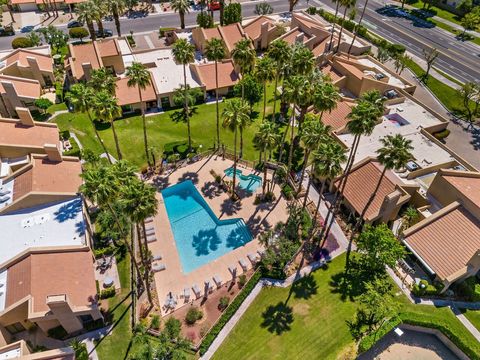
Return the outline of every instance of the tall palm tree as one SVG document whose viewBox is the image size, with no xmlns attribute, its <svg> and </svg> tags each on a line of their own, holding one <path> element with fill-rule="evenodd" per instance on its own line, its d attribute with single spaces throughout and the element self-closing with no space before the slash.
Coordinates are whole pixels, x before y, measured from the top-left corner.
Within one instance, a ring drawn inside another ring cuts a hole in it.
<svg viewBox="0 0 480 360">
<path fill-rule="evenodd" d="M 311 50 L 306 47 L 306 46 L 302 44 L 298 44 L 294 46 L 290 65 L 294 74 L 299 75 L 307 75 L 311 73 L 314 69 L 316 65 L 315 58 Z"/>
<path fill-rule="evenodd" d="M 185 28 L 185 14 L 189 13 L 190 8 L 190 4 L 189 0 L 172 0 L 170 3 L 173 10 L 179 14 L 181 26 L 181 30 Z"/>
<path fill-rule="evenodd" d="M 87 115 L 92 126 L 95 134 L 99 142 L 107 156 L 108 162 L 113 163 L 110 156 L 103 141 L 100 136 L 93 120 L 90 111 L 93 104 L 94 92 L 92 88 L 86 86 L 82 83 L 78 83 L 71 86 L 68 93 L 65 95 L 66 100 L 70 102 L 74 106 L 74 110 L 87 113 Z"/>
<path fill-rule="evenodd" d="M 263 169 L 264 173 L 263 176 L 262 193 L 264 196 L 266 191 L 267 177 L 267 153 L 272 150 L 277 146 L 279 139 L 276 126 L 271 122 L 267 121 L 260 124 L 259 129 L 255 136 L 253 140 L 255 145 L 260 152 L 260 162 L 262 162 L 262 153 L 263 155 Z"/>
<path fill-rule="evenodd" d="M 88 1 L 92 1 L 94 5 L 96 21 L 99 33 L 101 34 L 101 37 L 104 37 L 104 29 L 102 21 L 103 17 L 108 13 L 108 8 L 106 2 L 103 0 L 90 0 Z"/>
<path fill-rule="evenodd" d="M 119 142 L 115 129 L 114 120 L 122 115 L 121 107 L 117 103 L 117 99 L 104 90 L 96 93 L 93 101 L 93 105 L 92 109 L 96 117 L 102 121 L 110 124 L 112 130 L 117 152 L 118 159 L 121 160 L 122 158 L 122 154 L 120 149 Z"/>
<path fill-rule="evenodd" d="M 234 156 L 232 198 L 236 200 L 235 186 L 236 188 L 236 179 L 237 157 L 237 136 L 238 130 L 242 123 L 249 121 L 249 112 L 248 105 L 244 102 L 239 99 L 234 98 L 226 101 L 222 114 L 224 120 L 223 122 L 223 126 L 231 130 L 234 134 Z"/>
<path fill-rule="evenodd" d="M 126 9 L 126 5 L 125 0 L 107 0 L 106 3 L 108 10 L 109 13 L 111 13 L 114 20 L 118 37 L 121 37 L 121 27 L 120 16 L 124 13 Z"/>
<path fill-rule="evenodd" d="M 80 2 L 76 7 L 76 11 L 78 15 L 77 20 L 86 24 L 90 34 L 92 41 L 96 41 L 96 35 L 93 23 L 96 21 L 96 12 L 95 5 L 90 1 L 86 1 L 84 2 Z"/>
<path fill-rule="evenodd" d="M 320 118 L 321 120 L 325 111 L 330 112 L 336 108 L 337 104 L 341 97 L 339 93 L 337 88 L 329 81 L 323 81 L 315 84 L 312 94 L 312 100 L 314 109 L 320 113 Z"/>
<path fill-rule="evenodd" d="M 144 249 L 140 251 L 143 255 L 144 267 L 144 278 L 149 302 L 152 307 L 154 306 L 151 292 L 150 279 L 150 270 L 151 260 L 148 255 L 149 254 L 146 229 L 145 226 L 145 219 L 156 215 L 157 211 L 156 189 L 151 186 L 139 180 L 135 179 L 135 181 L 128 182 L 123 188 L 121 201 L 124 206 L 124 210 L 128 215 L 133 223 L 135 223 L 137 228 L 141 226 L 144 243 L 139 247 Z"/>
<path fill-rule="evenodd" d="M 270 58 L 274 61 L 275 67 L 274 97 L 273 112 L 273 116 L 275 119 L 277 98 L 276 94 L 279 80 L 282 78 L 284 68 L 291 58 L 292 53 L 292 49 L 286 41 L 282 40 L 275 40 L 269 45 L 266 56 Z"/>
<path fill-rule="evenodd" d="M 358 33 L 360 27 L 366 10 L 369 0 L 365 0 L 365 3 L 363 7 L 361 15 L 358 22 L 355 27 L 354 35 L 350 44 L 348 51 L 348 57 L 349 57 L 354 43 L 357 37 Z"/>
<path fill-rule="evenodd" d="M 91 71 L 90 78 L 87 84 L 96 91 L 105 91 L 111 95 L 115 95 L 116 83 L 117 79 L 111 74 L 110 70 L 104 67 L 98 69 L 94 69 Z"/>
<path fill-rule="evenodd" d="M 234 48 L 231 53 L 231 56 L 235 64 L 239 69 L 242 77 L 246 75 L 251 73 L 254 68 L 256 59 L 256 54 L 252 44 L 251 40 L 245 38 L 240 40 L 236 43 Z M 242 102 L 244 99 L 244 87 L 242 83 Z"/>
<path fill-rule="evenodd" d="M 336 4 L 334 16 L 334 20 L 332 23 L 332 28 L 331 32 L 329 45 L 327 51 L 331 51 L 334 44 L 333 43 L 333 37 L 334 37 L 336 21 L 338 14 L 341 2 L 341 0 L 331 0 Z"/>
<path fill-rule="evenodd" d="M 255 69 L 255 75 L 258 80 L 263 84 L 263 96 L 264 100 L 262 121 L 265 121 L 266 110 L 267 98 L 267 82 L 270 82 L 275 79 L 276 75 L 275 66 L 275 62 L 270 58 L 265 56 L 257 62 Z"/>
<path fill-rule="evenodd" d="M 305 123 L 300 134 L 300 138 L 304 146 L 304 157 L 302 170 L 299 183 L 299 192 L 301 191 L 304 177 L 306 169 L 308 165 L 311 152 L 318 148 L 318 147 L 322 142 L 326 141 L 326 137 L 331 132 L 331 127 L 322 123 L 320 117 L 311 113 L 306 115 L 305 119 Z"/>
<path fill-rule="evenodd" d="M 219 108 L 219 101 L 218 90 L 219 86 L 218 81 L 218 62 L 225 58 L 226 54 L 224 44 L 222 39 L 213 38 L 206 42 L 205 53 L 206 56 L 209 61 L 214 61 L 215 65 L 215 82 L 216 86 L 215 90 L 216 102 L 216 120 L 217 142 L 217 148 L 220 148 L 220 131 Z"/>
<path fill-rule="evenodd" d="M 355 6 L 356 2 L 356 0 L 339 0 L 344 8 L 344 9 L 341 26 L 339 35 L 337 47 L 336 51 L 338 52 L 339 47 L 342 39 L 342 35 L 347 14 L 348 9 Z"/>
<path fill-rule="evenodd" d="M 184 85 L 184 108 L 187 125 L 188 137 L 188 141 L 189 153 L 192 149 L 191 142 L 191 134 L 189 112 L 187 78 L 186 68 L 190 63 L 194 61 L 195 49 L 194 45 L 190 44 L 186 39 L 178 39 L 174 44 L 172 50 L 174 58 L 176 62 L 183 65 Z"/>
<path fill-rule="evenodd" d="M 142 91 L 145 91 L 147 87 L 151 85 L 151 80 L 150 73 L 146 67 L 142 64 L 138 62 L 133 62 L 131 66 L 127 67 L 126 72 L 126 77 L 128 78 L 127 87 L 137 88 L 140 102 L 142 118 L 143 132 L 145 152 L 147 162 L 149 166 L 151 166 L 149 154 L 148 150 L 148 146 L 147 129 L 145 117 L 145 109 L 144 102 L 142 96 Z"/>
</svg>

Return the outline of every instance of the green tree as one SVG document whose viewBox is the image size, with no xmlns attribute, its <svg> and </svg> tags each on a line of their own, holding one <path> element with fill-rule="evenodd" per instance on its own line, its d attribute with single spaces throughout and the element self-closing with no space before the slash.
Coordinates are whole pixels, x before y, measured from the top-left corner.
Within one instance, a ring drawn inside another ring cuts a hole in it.
<svg viewBox="0 0 480 360">
<path fill-rule="evenodd" d="M 342 99 L 340 95 L 337 87 L 333 85 L 331 81 L 322 81 L 315 83 L 312 93 L 312 101 L 314 109 L 320 113 L 320 120 L 321 120 L 325 111 L 331 112 L 337 107 L 337 103 Z"/>
<path fill-rule="evenodd" d="M 298 44 L 294 46 L 290 65 L 292 70 L 293 74 L 298 75 L 309 75 L 313 71 L 316 66 L 315 58 L 311 50 L 302 44 Z"/>
<path fill-rule="evenodd" d="M 475 117 L 478 112 L 478 100 L 480 97 L 480 84 L 472 82 L 467 82 L 460 87 L 457 91 L 459 96 L 462 100 L 462 103 L 465 116 L 468 123 L 468 128 L 471 129 L 475 121 Z"/>
<path fill-rule="evenodd" d="M 98 33 L 99 31 L 101 38 L 105 37 L 103 24 L 102 21 L 103 17 L 107 15 L 108 11 L 107 3 L 103 0 L 87 0 L 93 3 L 93 5 L 92 9 L 94 12 L 95 22 L 97 23 Z"/>
<path fill-rule="evenodd" d="M 112 160 L 109 154 L 103 141 L 100 136 L 93 120 L 91 116 L 91 110 L 93 105 L 94 97 L 94 92 L 92 88 L 88 87 L 82 83 L 78 83 L 71 86 L 66 96 L 66 100 L 74 106 L 74 110 L 79 112 L 86 113 L 88 117 L 98 141 L 102 147 L 107 156 L 108 161 L 112 164 Z"/>
<path fill-rule="evenodd" d="M 334 21 L 332 21 L 332 28 L 329 42 L 327 51 L 333 51 L 334 49 L 334 40 L 335 28 L 337 20 L 337 18 L 341 3 L 341 0 L 331 0 L 337 5 L 335 6 Z"/>
<path fill-rule="evenodd" d="M 196 21 L 198 26 L 204 28 L 213 28 L 214 26 L 214 21 L 213 17 L 209 14 L 205 12 L 200 12 L 197 16 Z"/>
<path fill-rule="evenodd" d="M 370 0 L 365 0 L 359 21 L 358 22 L 355 26 L 354 29 L 354 35 L 350 44 L 348 51 L 348 55 L 349 57 L 354 43 L 358 35 L 358 34 L 364 15 L 367 8 L 368 2 Z M 354 9 L 353 7 L 352 12 L 355 13 L 355 8 Z M 349 20 L 353 21 L 355 16 L 355 14 L 352 19 Z M 355 6 L 355 2 L 352 6 L 354 7 Z"/>
<path fill-rule="evenodd" d="M 96 22 L 96 14 L 95 5 L 90 1 L 86 1 L 84 2 L 80 2 L 76 7 L 77 17 L 78 21 L 86 24 L 90 34 L 92 41 L 96 41 L 96 35 L 94 25 L 95 20 Z"/>
<path fill-rule="evenodd" d="M 92 70 L 90 76 L 88 83 L 89 86 L 96 91 L 105 91 L 111 95 L 115 95 L 116 85 L 116 79 L 106 67 L 100 67 L 102 68 Z"/>
<path fill-rule="evenodd" d="M 473 31 L 477 29 L 479 27 L 480 23 L 480 11 L 479 14 L 478 14 L 474 12 L 470 12 L 465 15 L 461 20 L 461 24 L 464 29 L 463 33 L 461 35 L 462 38 L 464 38 L 467 30 L 469 31 Z"/>
<path fill-rule="evenodd" d="M 242 20 L 242 11 L 241 4 L 239 3 L 230 3 L 224 7 L 223 21 L 223 25 L 227 25 L 235 23 L 243 21 Z"/>
<path fill-rule="evenodd" d="M 120 16 L 125 12 L 126 8 L 126 4 L 125 0 L 106 0 L 106 4 L 108 11 L 112 16 L 114 20 L 115 24 L 116 30 L 118 37 L 121 37 L 121 27 Z"/>
<path fill-rule="evenodd" d="M 41 109 L 43 114 L 45 114 L 47 109 L 54 104 L 48 99 L 46 98 L 39 98 L 34 101 L 34 105 L 38 108 Z"/>
<path fill-rule="evenodd" d="M 88 30 L 83 27 L 75 27 L 69 29 L 69 34 L 70 38 L 75 39 L 80 39 L 80 40 L 83 44 L 83 38 L 87 37 L 89 34 Z"/>
<path fill-rule="evenodd" d="M 13 49 L 22 48 L 26 48 L 33 47 L 34 45 L 30 39 L 26 37 L 17 37 L 12 40 L 11 45 Z"/>
<path fill-rule="evenodd" d="M 80 360 L 88 360 L 88 351 L 86 345 L 75 338 L 75 339 L 70 342 L 70 346 L 71 346 L 75 353 L 75 359 Z"/>
<path fill-rule="evenodd" d="M 264 158 L 263 163 L 263 169 L 264 173 L 263 176 L 262 193 L 264 196 L 266 192 L 267 178 L 267 153 L 273 150 L 277 145 L 279 140 L 278 131 L 273 123 L 267 121 L 260 124 L 258 132 L 255 135 L 253 141 L 256 147 L 260 152 L 260 157 L 259 162 L 262 163 L 262 153 Z"/>
<path fill-rule="evenodd" d="M 179 14 L 181 26 L 181 30 L 185 28 L 185 14 L 189 13 L 190 9 L 190 2 L 187 0 L 172 0 L 170 3 L 172 9 Z"/>
<path fill-rule="evenodd" d="M 114 124 L 115 119 L 121 117 L 122 113 L 121 109 L 117 103 L 117 99 L 110 94 L 106 90 L 101 90 L 95 94 L 92 105 L 92 109 L 96 117 L 103 122 L 109 123 L 111 127 L 114 139 L 117 152 L 118 159 L 121 160 L 122 156 L 118 139 Z"/>
<path fill-rule="evenodd" d="M 473 4 L 472 0 L 462 0 L 457 6 L 456 8 L 460 11 L 465 14 L 469 13 L 472 9 L 473 8 Z"/>
<path fill-rule="evenodd" d="M 283 70 L 289 62 L 292 55 L 292 49 L 286 41 L 282 40 L 275 40 L 269 45 L 268 50 L 266 56 L 274 61 L 275 69 L 274 93 L 273 116 L 274 120 L 276 115 L 277 94 L 278 82 L 283 76 Z"/>
<path fill-rule="evenodd" d="M 250 39 L 245 38 L 238 41 L 232 51 L 231 56 L 236 66 L 240 69 L 240 73 L 242 77 L 252 72 L 254 68 L 256 59 L 256 54 L 254 50 Z M 244 92 L 242 88 L 242 102 L 244 99 Z"/>
<path fill-rule="evenodd" d="M 235 99 L 226 100 L 222 115 L 224 120 L 223 122 L 223 126 L 231 130 L 234 134 L 234 153 L 233 178 L 232 195 L 232 199 L 236 199 L 236 191 L 235 193 L 236 181 L 237 157 L 237 137 L 238 129 L 244 124 L 250 121 L 248 106 L 244 102 L 239 99 Z"/>
<path fill-rule="evenodd" d="M 423 49 L 422 52 L 425 60 L 427 64 L 427 68 L 425 73 L 423 77 L 425 81 L 428 81 L 429 75 L 431 68 L 436 61 L 436 60 L 439 55 L 439 53 L 436 48 L 431 48 L 429 49 Z"/>
<path fill-rule="evenodd" d="M 126 76 L 128 79 L 127 86 L 137 89 L 140 102 L 142 118 L 143 133 L 145 154 L 148 165 L 151 166 L 151 162 L 150 162 L 147 132 L 147 128 L 145 116 L 145 105 L 143 100 L 142 91 L 145 91 L 147 87 L 151 86 L 151 80 L 150 73 L 146 67 L 142 64 L 138 62 L 133 62 L 126 70 Z"/>
<path fill-rule="evenodd" d="M 234 95 L 241 97 L 243 93 L 244 101 L 249 105 L 251 114 L 253 111 L 253 106 L 259 102 L 262 98 L 263 93 L 263 89 L 262 84 L 258 82 L 256 78 L 250 74 L 246 74 L 234 87 Z"/>
<path fill-rule="evenodd" d="M 186 68 L 188 64 L 194 61 L 195 49 L 194 45 L 190 44 L 186 39 L 179 39 L 174 43 L 172 51 L 174 58 L 176 62 L 183 65 L 184 85 L 184 90 L 185 94 L 184 101 L 184 110 L 187 123 L 189 153 L 192 149 L 191 142 L 191 136 L 190 121 L 188 100 L 187 91 L 188 93 Z M 180 2 L 185 0 L 175 0 Z M 172 5 L 173 8 L 173 2 Z"/>
<path fill-rule="evenodd" d="M 273 7 L 268 3 L 264 1 L 264 2 L 256 4 L 255 9 L 255 14 L 260 15 L 258 16 L 264 15 L 268 15 L 273 13 Z"/>
<path fill-rule="evenodd" d="M 37 30 L 42 34 L 44 38 L 45 43 L 50 45 L 54 54 L 58 52 L 62 47 L 66 46 L 69 36 L 61 30 L 50 24 L 48 27 Z"/>
<path fill-rule="evenodd" d="M 400 75 L 406 67 L 408 62 L 411 60 L 411 59 L 412 58 L 405 54 L 398 56 L 394 59 L 394 61 L 395 71 Z"/>
<path fill-rule="evenodd" d="M 263 85 L 263 110 L 262 121 L 265 121 L 267 100 L 267 83 L 272 81 L 275 77 L 276 73 L 275 68 L 275 63 L 270 57 L 266 56 L 258 61 L 255 67 L 255 76 L 258 81 Z"/>
<path fill-rule="evenodd" d="M 37 32 L 33 31 L 27 35 L 27 37 L 31 42 L 33 47 L 34 46 L 40 46 L 42 43 L 41 39 Z"/>
<path fill-rule="evenodd" d="M 218 62 L 225 58 L 226 54 L 224 44 L 222 39 L 213 38 L 206 42 L 205 51 L 206 58 L 210 61 L 214 61 L 215 67 L 215 87 L 216 109 L 216 122 L 217 144 L 217 148 L 220 148 L 220 137 L 219 102 L 218 87 L 219 89 L 218 78 Z"/>
</svg>

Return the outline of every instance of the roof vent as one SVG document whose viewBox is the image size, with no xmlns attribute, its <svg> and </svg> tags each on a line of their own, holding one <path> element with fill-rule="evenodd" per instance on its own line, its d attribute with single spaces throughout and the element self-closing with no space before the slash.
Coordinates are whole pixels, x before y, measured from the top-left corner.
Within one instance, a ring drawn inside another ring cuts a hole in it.
<svg viewBox="0 0 480 360">
<path fill-rule="evenodd" d="M 24 219 L 21 222 L 22 229 L 23 228 L 32 227 L 34 224 L 34 218 L 32 217 Z"/>
</svg>

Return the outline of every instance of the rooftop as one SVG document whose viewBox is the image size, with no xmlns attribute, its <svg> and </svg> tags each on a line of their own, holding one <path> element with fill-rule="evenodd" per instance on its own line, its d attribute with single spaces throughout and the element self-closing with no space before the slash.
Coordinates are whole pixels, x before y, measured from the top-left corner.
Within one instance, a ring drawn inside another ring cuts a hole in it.
<svg viewBox="0 0 480 360">
<path fill-rule="evenodd" d="M 4 119 L 0 119 L 0 145 L 42 148 L 46 144 L 59 144 L 59 134 L 58 127 L 54 124 L 35 122 L 35 126 L 26 126 L 21 123 L 20 120 Z"/>
<path fill-rule="evenodd" d="M 443 178 L 451 185 L 454 187 L 467 198 L 473 202 L 476 206 L 480 208 L 480 178 L 477 173 L 470 173 L 474 176 L 462 176 L 459 174 L 452 175 L 442 174 Z"/>
<path fill-rule="evenodd" d="M 53 62 L 52 57 L 48 54 L 43 54 L 32 50 L 24 49 L 17 49 L 0 60 L 1 61 L 5 61 L 6 65 L 9 66 L 12 64 L 17 63 L 18 66 L 23 67 L 29 67 L 28 58 L 32 57 L 36 59 L 40 70 L 47 72 L 53 72 Z"/>
<path fill-rule="evenodd" d="M 352 108 L 356 103 L 350 101 L 344 100 L 339 100 L 337 104 L 336 108 L 330 112 L 325 111 L 322 116 L 322 122 L 326 125 L 331 126 L 333 131 L 336 131 L 340 129 L 344 128 L 350 119 L 347 117 L 350 113 Z"/>
<path fill-rule="evenodd" d="M 115 94 L 118 101 L 118 105 L 122 106 L 125 105 L 140 103 L 140 97 L 138 93 L 138 87 L 129 87 L 128 84 L 129 79 L 127 78 L 117 79 L 116 85 Z M 145 89 L 141 89 L 142 97 L 142 101 L 151 101 L 156 100 L 156 96 L 155 89 L 150 82 Z"/>
<path fill-rule="evenodd" d="M 167 49 L 158 49 L 135 54 L 134 55 L 137 61 L 147 66 L 152 74 L 154 84 L 158 94 L 167 94 L 173 92 L 183 84 L 183 66 L 176 63 L 171 49 L 165 48 Z M 200 87 L 200 84 L 195 80 L 189 67 L 187 67 L 187 83 L 191 88 Z"/>
<path fill-rule="evenodd" d="M 102 57 L 116 56 L 121 54 L 121 50 L 115 39 L 103 39 L 105 40 L 76 45 L 69 44 L 70 56 L 69 60 L 70 62 L 73 76 L 77 79 L 81 79 L 84 75 L 84 70 L 82 64 L 90 64 L 93 69 L 98 69 L 103 66 Z"/>
<path fill-rule="evenodd" d="M 417 224 L 405 232 L 405 237 L 404 241 L 407 246 L 416 256 L 420 258 L 429 269 L 443 280 L 451 277 L 458 273 L 466 270 L 467 265 L 472 258 L 477 255 L 480 248 L 480 220 L 476 218 L 462 206 L 458 203 L 453 203 Z"/>
<path fill-rule="evenodd" d="M 236 84 L 238 80 L 238 76 L 235 70 L 234 66 L 233 61 L 229 60 L 225 60 L 227 61 L 218 62 L 218 88 L 230 87 Z M 216 88 L 215 67 L 215 62 L 200 64 L 193 65 L 197 74 L 201 84 L 206 87 L 206 91 L 214 90 Z"/>
<path fill-rule="evenodd" d="M 262 24 L 267 23 L 269 23 L 268 28 L 274 27 L 275 25 L 275 20 L 267 16 L 263 15 L 255 18 L 244 25 L 243 28 L 244 32 L 250 37 L 250 39 L 254 40 L 258 39 L 261 35 L 261 32 Z"/>
<path fill-rule="evenodd" d="M 40 98 L 41 94 L 41 87 L 40 83 L 36 80 L 29 79 L 10 76 L 4 75 L 0 75 L 0 93 L 6 93 L 5 87 L 5 83 L 11 83 L 14 87 L 17 94 L 21 97 L 27 98 L 36 99 Z"/>
<path fill-rule="evenodd" d="M 47 204 L 14 212 L 0 216 L 0 229 L 2 229 L 2 242 L 0 242 L 0 264 L 4 264 L 16 256 L 29 249 L 35 248 L 81 246 L 85 246 L 85 225 L 83 213 L 82 201 L 80 196 L 70 200 Z"/>
</svg>

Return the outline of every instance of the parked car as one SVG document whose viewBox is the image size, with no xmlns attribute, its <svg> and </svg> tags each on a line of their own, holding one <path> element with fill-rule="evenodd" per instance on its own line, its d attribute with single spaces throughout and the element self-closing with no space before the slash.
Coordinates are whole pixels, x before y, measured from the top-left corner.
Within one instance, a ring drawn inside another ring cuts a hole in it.
<svg viewBox="0 0 480 360">
<path fill-rule="evenodd" d="M 68 21 L 67 28 L 82 27 L 83 25 L 83 23 L 77 20 L 73 20 L 69 22 Z"/>
<path fill-rule="evenodd" d="M 211 11 L 219 10 L 221 8 L 220 3 L 221 2 L 215 1 L 211 1 L 208 5 L 208 9 Z"/>
<path fill-rule="evenodd" d="M 108 29 L 104 29 L 103 32 L 103 33 L 99 30 L 96 31 L 96 36 L 100 38 L 111 37 L 113 36 L 113 31 Z"/>
<path fill-rule="evenodd" d="M 8 25 L 9 26 L 0 26 L 0 36 L 10 36 L 15 34 L 15 32 L 12 26 Z"/>
</svg>

